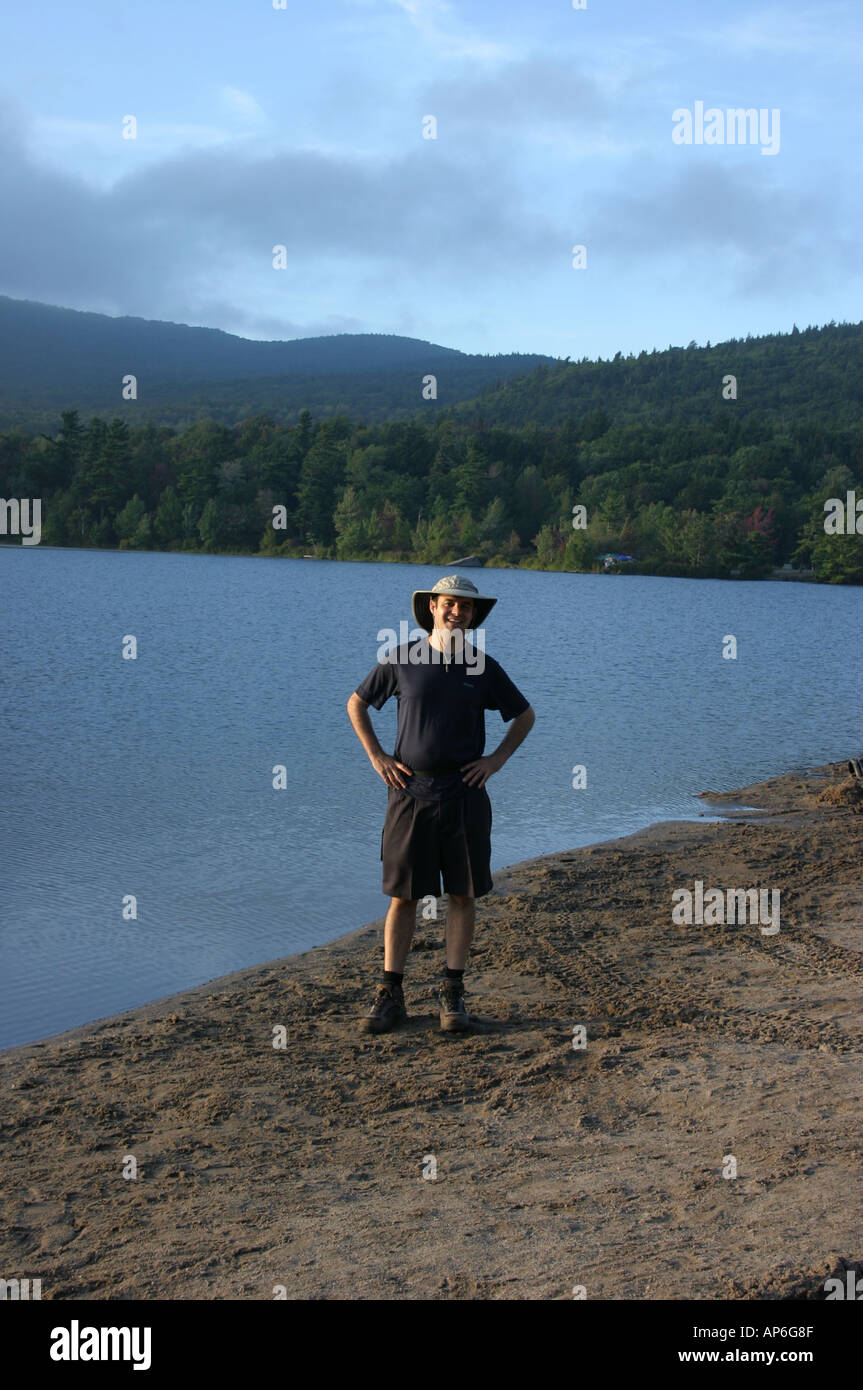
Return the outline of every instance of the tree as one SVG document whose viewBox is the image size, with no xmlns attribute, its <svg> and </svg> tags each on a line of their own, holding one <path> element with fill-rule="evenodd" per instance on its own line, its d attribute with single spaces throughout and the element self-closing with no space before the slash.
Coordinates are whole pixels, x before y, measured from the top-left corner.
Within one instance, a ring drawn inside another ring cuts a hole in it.
<svg viewBox="0 0 863 1390">
<path fill-rule="evenodd" d="M 773 545 L 762 532 L 755 530 L 750 530 L 745 539 L 742 558 L 740 566 L 741 577 L 748 579 L 755 579 L 764 578 L 771 573 L 774 567 Z"/>
<path fill-rule="evenodd" d="M 56 492 L 43 509 L 42 528 L 42 544 L 48 546 L 76 545 L 76 538 L 74 528 L 70 529 L 70 516 L 73 506 L 71 492 Z"/>
<path fill-rule="evenodd" d="M 384 539 L 383 548 L 389 552 L 406 552 L 410 551 L 411 537 L 410 527 L 403 515 L 400 507 L 386 498 L 380 520 Z"/>
<path fill-rule="evenodd" d="M 266 445 L 274 429 L 273 419 L 267 413 L 260 413 L 247 418 L 239 423 L 235 430 L 237 449 L 239 454 L 244 457 L 254 452 L 258 447 Z"/>
<path fill-rule="evenodd" d="M 601 407 L 585 414 L 581 422 L 580 431 L 581 439 L 588 442 L 598 439 L 607 433 L 611 424 L 610 418 L 605 410 Z"/>
<path fill-rule="evenodd" d="M 80 422 L 78 411 L 73 409 L 61 412 L 61 425 L 54 443 L 55 458 L 51 479 L 51 486 L 61 489 L 70 487 L 81 465 L 84 449 L 85 431 Z"/>
<path fill-rule="evenodd" d="M 343 485 L 345 469 L 345 454 L 344 445 L 332 442 L 326 435 L 326 424 L 319 429 L 318 438 L 305 457 L 298 492 L 298 521 L 302 535 L 313 538 L 318 542 L 329 544 L 336 538 L 333 517 L 333 501 Z"/>
<path fill-rule="evenodd" d="M 333 523 L 336 536 L 337 555 L 341 559 L 359 558 L 364 551 L 367 537 L 363 522 L 363 517 L 355 489 L 349 485 L 344 490 L 333 514 Z"/>
<path fill-rule="evenodd" d="M 247 499 L 249 489 L 244 460 L 238 458 L 220 461 L 216 471 L 218 492 L 228 502 L 241 502 Z"/>
<path fill-rule="evenodd" d="M 250 456 L 250 462 L 256 466 L 258 479 L 263 487 L 272 489 L 276 495 L 276 502 L 293 511 L 296 503 L 296 491 L 300 476 L 303 456 L 296 439 L 296 432 L 281 430 L 270 437 L 266 444 L 258 443 Z"/>
<path fill-rule="evenodd" d="M 153 519 L 153 531 L 158 542 L 169 548 L 179 543 L 183 536 L 183 507 L 175 488 L 169 485 L 163 491 Z"/>
<path fill-rule="evenodd" d="M 368 519 L 362 523 L 363 541 L 363 548 L 366 553 L 376 555 L 384 546 L 384 533 L 379 512 L 373 508 Z"/>
<path fill-rule="evenodd" d="M 183 506 L 182 514 L 183 549 L 197 550 L 199 538 L 198 524 L 203 508 L 199 509 L 194 503 L 187 503 Z"/>
<path fill-rule="evenodd" d="M 300 458 L 303 459 L 311 446 L 312 438 L 312 417 L 308 409 L 302 409 L 299 414 L 298 423 L 296 431 L 296 442 Z"/>
<path fill-rule="evenodd" d="M 502 498 L 498 496 L 489 503 L 479 525 L 479 534 L 482 542 L 486 542 L 490 546 L 492 551 L 496 551 L 506 538 L 512 528 L 511 521 L 505 504 Z"/>
<path fill-rule="evenodd" d="M 233 432 L 211 420 L 204 420 L 198 422 L 170 443 L 170 451 L 175 461 L 178 479 L 177 490 L 182 502 L 194 504 L 200 516 L 208 499 L 216 493 L 219 464 L 235 456 Z"/>
<path fill-rule="evenodd" d="M 538 563 L 540 568 L 548 570 L 560 569 L 563 563 L 565 550 L 565 541 L 556 527 L 546 524 L 533 539 Z"/>
<path fill-rule="evenodd" d="M 419 521 L 413 533 L 414 562 L 422 564 L 443 564 L 454 555 L 457 548 L 457 535 L 442 499 L 438 498 L 435 503 L 431 519 Z"/>
<path fill-rule="evenodd" d="M 615 538 L 619 536 L 625 522 L 627 514 L 627 507 L 625 495 L 619 488 L 609 486 L 606 490 L 602 501 L 597 510 L 597 519 Z"/>
<path fill-rule="evenodd" d="M 92 513 L 98 513 L 99 522 L 104 520 L 106 512 L 114 514 L 122 503 L 124 492 L 122 481 L 123 462 L 128 459 L 128 428 L 123 421 L 115 418 L 110 428 L 100 418 L 94 418 L 90 423 L 85 443 L 85 458 L 73 484 L 76 498 L 82 506 Z"/>
<path fill-rule="evenodd" d="M 472 514 L 479 514 L 484 504 L 484 488 L 488 466 L 487 461 L 478 446 L 475 437 L 470 437 L 467 442 L 464 460 L 452 470 L 450 478 L 451 493 L 454 507 L 460 511 L 468 510 Z"/>
<path fill-rule="evenodd" d="M 530 542 L 546 519 L 550 504 L 550 498 L 539 470 L 535 465 L 528 465 L 520 474 L 515 485 L 515 514 L 516 528 L 523 544 Z"/>
<path fill-rule="evenodd" d="M 683 524 L 678 539 L 678 556 L 691 570 L 700 571 L 706 569 L 712 557 L 712 528 L 708 517 L 693 510 L 689 510 L 682 515 Z"/>
<path fill-rule="evenodd" d="M 855 534 L 827 534 L 824 529 L 824 510 L 817 509 L 802 530 L 801 537 L 792 557 L 795 563 L 814 568 L 817 581 L 835 584 L 863 584 L 863 536 Z"/>
<path fill-rule="evenodd" d="M 213 497 L 206 502 L 198 524 L 198 532 L 205 549 L 209 551 L 216 551 L 222 548 L 228 543 L 229 533 L 224 503 Z"/>
<path fill-rule="evenodd" d="M 453 511 L 452 516 L 458 538 L 456 547 L 460 555 L 467 555 L 475 552 L 480 544 L 480 533 L 469 508 L 465 506 L 460 509 Z"/>
<path fill-rule="evenodd" d="M 113 491 L 112 496 L 121 498 L 127 494 L 130 466 L 130 432 L 129 427 L 124 420 L 114 417 L 109 428 L 103 453 L 104 465 Z M 106 507 L 110 505 L 106 497 Z"/>
<path fill-rule="evenodd" d="M 141 530 L 141 525 L 147 517 L 146 505 L 139 495 L 135 494 L 115 517 L 114 528 L 120 544 L 121 549 L 138 547 L 131 544 L 132 540 Z M 144 530 L 149 534 L 149 523 Z"/>
<path fill-rule="evenodd" d="M 567 539 L 564 552 L 563 567 L 567 570 L 583 572 L 592 570 L 595 558 L 595 548 L 587 530 L 579 529 L 574 531 Z"/>
</svg>

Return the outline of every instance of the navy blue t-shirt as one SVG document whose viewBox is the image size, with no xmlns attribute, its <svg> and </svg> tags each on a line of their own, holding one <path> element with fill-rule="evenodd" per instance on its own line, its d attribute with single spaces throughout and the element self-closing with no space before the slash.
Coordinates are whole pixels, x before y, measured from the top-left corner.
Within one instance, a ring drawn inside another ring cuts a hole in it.
<svg viewBox="0 0 863 1390">
<path fill-rule="evenodd" d="M 483 756 L 485 745 L 484 710 L 498 710 L 506 723 L 528 708 L 529 703 L 497 661 L 482 652 L 483 671 L 468 675 L 476 667 L 455 661 L 447 668 L 439 653 L 430 648 L 428 637 L 401 646 L 386 660 L 379 661 L 355 691 L 361 700 L 379 710 L 393 694 L 398 700 L 398 724 L 394 757 L 410 768 L 450 775 L 436 779 L 438 785 L 427 786 L 422 779 L 407 778 L 407 789 L 423 798 L 465 789 L 458 773 L 461 766 Z"/>
</svg>

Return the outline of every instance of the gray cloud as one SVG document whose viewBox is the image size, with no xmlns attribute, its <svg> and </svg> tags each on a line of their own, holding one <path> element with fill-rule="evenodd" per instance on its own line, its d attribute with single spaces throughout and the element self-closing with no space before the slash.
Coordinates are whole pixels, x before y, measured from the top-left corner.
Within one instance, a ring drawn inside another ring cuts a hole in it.
<svg viewBox="0 0 863 1390">
<path fill-rule="evenodd" d="M 451 283 L 529 263 L 559 236 L 559 229 L 544 227 L 523 205 L 512 176 L 474 156 L 460 161 L 418 139 L 417 149 L 394 159 L 353 158 L 269 148 L 268 137 L 259 136 L 221 147 L 190 151 L 142 167 L 104 190 L 48 166 L 28 151 L 21 118 L 7 110 L 0 121 L 0 159 L 4 170 L 6 217 L 0 229 L 0 281 L 3 293 L 114 312 L 177 316 L 177 303 L 199 321 L 210 305 L 225 309 L 224 284 L 271 274 L 272 245 L 285 243 L 292 273 L 333 261 L 345 276 L 352 261 L 380 267 L 405 298 L 420 278 L 445 274 Z M 229 319 L 261 329 L 264 319 L 235 305 Z M 274 315 L 269 320 L 273 332 L 310 331 L 289 312 L 282 329 Z M 332 317 L 317 324 L 355 324 L 355 319 Z"/>
<path fill-rule="evenodd" d="M 537 177 L 526 150 L 494 138 L 495 121 L 566 120 L 586 126 L 611 120 L 598 87 L 557 60 L 531 58 L 465 84 L 439 84 L 427 111 L 472 125 L 472 139 L 424 141 L 398 156 L 375 157 L 282 149 L 266 133 L 149 162 L 105 189 L 46 164 L 19 110 L 0 103 L 0 166 L 3 170 L 5 218 L 0 223 L 0 292 L 75 307 L 208 324 L 259 336 L 282 337 L 356 331 L 397 331 L 439 286 L 462 291 L 468 314 L 511 282 L 541 281 L 567 265 L 569 246 L 582 240 L 616 269 L 678 258 L 682 277 L 715 274 L 728 294 L 798 294 L 858 273 L 856 247 L 840 228 L 855 226 L 854 194 L 823 170 L 807 178 L 806 188 L 782 186 L 786 166 L 746 149 L 719 161 L 714 150 L 680 151 L 612 166 L 619 187 L 572 192 L 572 168 L 560 162 L 560 186 L 541 187 L 542 212 L 526 189 Z M 371 324 L 339 311 L 354 284 L 366 294 L 371 283 L 379 304 Z M 283 275 L 271 270 L 272 246 L 287 246 L 289 270 Z M 316 306 L 303 322 L 302 304 Z"/>
<path fill-rule="evenodd" d="M 154 232 L 168 220 L 205 243 L 217 236 L 223 249 L 239 244 L 252 254 L 265 254 L 278 242 L 306 256 L 329 255 L 368 257 L 409 266 L 430 261 L 453 265 L 488 257 L 476 238 L 483 232 L 510 253 L 521 256 L 537 246 L 537 233 L 531 218 L 525 215 L 513 183 L 498 170 L 467 158 L 461 163 L 420 141 L 416 151 L 388 160 L 357 159 L 305 152 L 263 152 L 253 143 L 178 156 L 123 179 L 110 194 L 112 210 L 124 224 L 148 225 Z"/>
<path fill-rule="evenodd" d="M 569 61 L 541 56 L 531 56 L 484 75 L 435 83 L 427 89 L 428 112 L 439 116 L 441 121 L 450 120 L 465 123 L 508 125 L 516 123 L 522 126 L 535 122 L 571 122 L 607 114 L 608 98 L 593 77 L 579 70 Z"/>
<path fill-rule="evenodd" d="M 382 331 L 377 323 L 373 324 L 349 315 L 334 314 L 307 322 L 292 320 L 289 308 L 281 315 L 240 305 L 227 299 L 201 297 L 197 300 L 184 301 L 180 299 L 172 300 L 172 317 L 180 322 L 200 326 L 217 326 L 228 332 L 242 336 L 265 340 L 278 340 L 346 333 L 364 333 L 372 331 Z"/>
<path fill-rule="evenodd" d="M 805 284 L 807 289 L 828 283 L 851 268 L 854 246 L 837 231 L 838 196 L 832 188 L 799 190 L 782 187 L 756 151 L 745 151 L 739 168 L 704 157 L 699 163 L 689 162 L 676 173 L 639 163 L 631 172 L 630 186 L 624 191 L 600 195 L 583 214 L 587 241 L 598 253 L 625 256 L 630 263 L 677 256 L 689 266 L 697 256 L 704 268 L 724 277 L 731 256 L 737 291 L 769 294 Z M 824 216 L 828 205 L 833 210 L 829 223 Z"/>
</svg>

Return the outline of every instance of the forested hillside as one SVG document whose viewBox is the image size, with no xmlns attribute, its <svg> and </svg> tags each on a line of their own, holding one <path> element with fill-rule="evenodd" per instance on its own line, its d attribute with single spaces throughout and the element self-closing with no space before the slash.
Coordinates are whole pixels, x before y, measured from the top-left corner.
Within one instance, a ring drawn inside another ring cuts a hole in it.
<svg viewBox="0 0 863 1390">
<path fill-rule="evenodd" d="M 252 414 L 269 413 L 276 423 L 295 423 L 304 407 L 321 417 L 344 413 L 370 420 L 405 417 L 423 404 L 424 377 L 436 377 L 435 396 L 429 395 L 426 410 L 434 412 L 550 360 L 535 354 L 472 355 L 421 340 L 386 334 L 345 334 L 285 341 L 257 342 L 213 329 L 71 310 L 0 296 L 0 429 L 18 428 L 55 433 L 62 410 L 76 407 L 80 413 L 116 415 L 134 427 L 148 421 L 181 429 L 207 417 L 230 426 Z"/>
<path fill-rule="evenodd" d="M 863 535 L 825 534 L 825 501 L 853 492 L 863 501 L 863 418 L 858 404 L 860 378 L 848 374 L 860 353 L 861 326 L 829 327 L 795 335 L 783 370 L 772 339 L 747 341 L 736 360 L 726 350 L 721 366 L 737 373 L 737 400 L 723 396 L 722 373 L 704 377 L 704 349 L 682 349 L 676 360 L 673 411 L 628 399 L 624 389 L 586 397 L 580 410 L 557 402 L 557 373 L 623 370 L 620 364 L 578 364 L 535 374 L 489 399 L 498 403 L 515 393 L 527 415 L 518 423 L 494 424 L 485 404 L 403 420 L 367 424 L 341 415 L 318 421 L 306 410 L 292 426 L 258 414 L 233 427 L 207 420 L 181 431 L 96 417 L 84 425 L 75 410 L 65 410 L 56 438 L 9 431 L 0 437 L 0 495 L 43 499 L 43 544 L 175 549 L 419 561 L 444 565 L 457 556 L 476 553 L 490 563 L 591 571 L 606 551 L 634 556 L 639 574 L 763 577 L 784 563 L 813 568 L 820 581 L 863 583 Z M 563 412 L 555 424 L 533 420 L 531 409 Z"/>
<path fill-rule="evenodd" d="M 755 338 L 735 339 L 716 345 L 680 347 L 625 356 L 619 353 L 611 361 L 541 364 L 527 374 L 481 394 L 477 399 L 453 408 L 453 418 L 466 421 L 480 414 L 487 424 L 516 426 L 528 420 L 547 425 L 562 425 L 570 415 L 596 411 L 619 426 L 640 419 L 656 423 L 704 421 L 714 417 L 726 376 L 735 377 L 735 413 L 788 424 L 805 416 L 837 424 L 854 424 L 863 415 L 863 323 L 824 326 Z"/>
</svg>

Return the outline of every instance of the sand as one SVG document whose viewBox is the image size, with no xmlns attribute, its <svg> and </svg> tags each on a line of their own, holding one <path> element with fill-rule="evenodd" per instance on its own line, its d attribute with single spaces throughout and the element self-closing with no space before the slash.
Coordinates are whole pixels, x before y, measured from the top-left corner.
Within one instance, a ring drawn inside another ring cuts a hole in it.
<svg viewBox="0 0 863 1390">
<path fill-rule="evenodd" d="M 616 840 L 523 863 L 496 875 L 496 889 L 479 905 L 477 938 L 465 984 L 477 1029 L 465 1038 L 441 1034 L 432 993 L 441 970 L 445 898 L 438 921 L 420 922 L 405 981 L 409 1026 L 378 1038 L 358 1034 L 357 1021 L 371 1003 L 383 954 L 380 922 L 313 951 L 255 968 L 53 1039 L 0 1053 L 2 1196 L 1 1272 L 41 1280 L 44 1299 L 324 1299 L 571 1299 L 577 1285 L 592 1299 L 822 1297 L 825 1277 L 863 1254 L 861 1091 L 863 944 L 863 798 L 842 762 L 716 796 L 705 794 L 705 812 L 728 816 L 720 822 L 667 822 Z M 757 924 L 677 925 L 671 920 L 672 890 L 711 886 L 780 889 L 781 931 L 766 936 Z M 272 1046 L 279 1026 L 287 1045 Z"/>
</svg>

